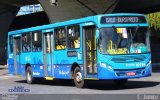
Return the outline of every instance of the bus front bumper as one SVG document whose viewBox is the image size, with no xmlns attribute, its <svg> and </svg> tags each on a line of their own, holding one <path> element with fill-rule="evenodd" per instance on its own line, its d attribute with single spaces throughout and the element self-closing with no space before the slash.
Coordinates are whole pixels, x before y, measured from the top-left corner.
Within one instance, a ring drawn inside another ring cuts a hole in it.
<svg viewBox="0 0 160 100">
<path fill-rule="evenodd" d="M 98 70 L 99 74 L 98 72 L 98 79 L 127 79 L 138 78 L 151 76 L 152 68 L 151 64 L 143 68 L 137 69 L 123 70 L 117 70 L 111 69 L 111 67 L 106 68 L 104 67 L 99 67 Z"/>
</svg>

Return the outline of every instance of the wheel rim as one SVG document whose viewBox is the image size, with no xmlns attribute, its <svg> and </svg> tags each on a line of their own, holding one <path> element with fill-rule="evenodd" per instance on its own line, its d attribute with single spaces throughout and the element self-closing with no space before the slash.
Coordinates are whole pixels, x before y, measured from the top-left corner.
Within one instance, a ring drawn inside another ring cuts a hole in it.
<svg viewBox="0 0 160 100">
<path fill-rule="evenodd" d="M 81 72 L 77 72 L 76 75 L 76 80 L 79 84 L 82 80 L 82 76 Z"/>
<path fill-rule="evenodd" d="M 31 75 L 29 71 L 27 74 L 27 80 L 30 81 L 31 81 Z"/>
</svg>

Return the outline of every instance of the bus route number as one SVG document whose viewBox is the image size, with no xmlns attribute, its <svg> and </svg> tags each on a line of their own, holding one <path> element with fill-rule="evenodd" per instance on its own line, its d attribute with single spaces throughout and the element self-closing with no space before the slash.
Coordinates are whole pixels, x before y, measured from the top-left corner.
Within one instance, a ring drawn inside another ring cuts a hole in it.
<svg viewBox="0 0 160 100">
<path fill-rule="evenodd" d="M 106 19 L 106 23 L 115 23 L 116 21 L 117 20 L 113 17 L 107 17 Z"/>
</svg>

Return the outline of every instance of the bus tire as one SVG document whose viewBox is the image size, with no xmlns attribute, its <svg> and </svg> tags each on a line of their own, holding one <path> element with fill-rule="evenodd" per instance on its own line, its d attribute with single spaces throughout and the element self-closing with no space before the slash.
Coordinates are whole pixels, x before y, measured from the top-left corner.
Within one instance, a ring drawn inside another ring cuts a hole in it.
<svg viewBox="0 0 160 100">
<path fill-rule="evenodd" d="M 26 80 L 28 84 L 33 84 L 34 80 L 33 73 L 32 72 L 32 68 L 31 67 L 27 67 L 26 72 Z"/>
<path fill-rule="evenodd" d="M 77 88 L 84 88 L 85 87 L 85 83 L 83 78 L 82 80 L 82 75 L 81 71 L 79 67 L 76 67 L 74 70 L 74 83 Z"/>
<path fill-rule="evenodd" d="M 114 82 L 116 86 L 125 86 L 128 81 L 128 79 L 115 79 Z"/>
</svg>

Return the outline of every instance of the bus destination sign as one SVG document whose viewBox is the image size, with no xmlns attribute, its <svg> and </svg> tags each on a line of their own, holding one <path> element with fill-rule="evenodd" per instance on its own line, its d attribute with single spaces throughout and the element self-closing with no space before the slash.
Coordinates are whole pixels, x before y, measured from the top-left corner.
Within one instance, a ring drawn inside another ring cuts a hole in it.
<svg viewBox="0 0 160 100">
<path fill-rule="evenodd" d="M 123 24 L 130 23 L 128 24 L 141 23 L 146 23 L 146 20 L 144 16 L 102 16 L 100 22 L 102 24 Z"/>
</svg>

